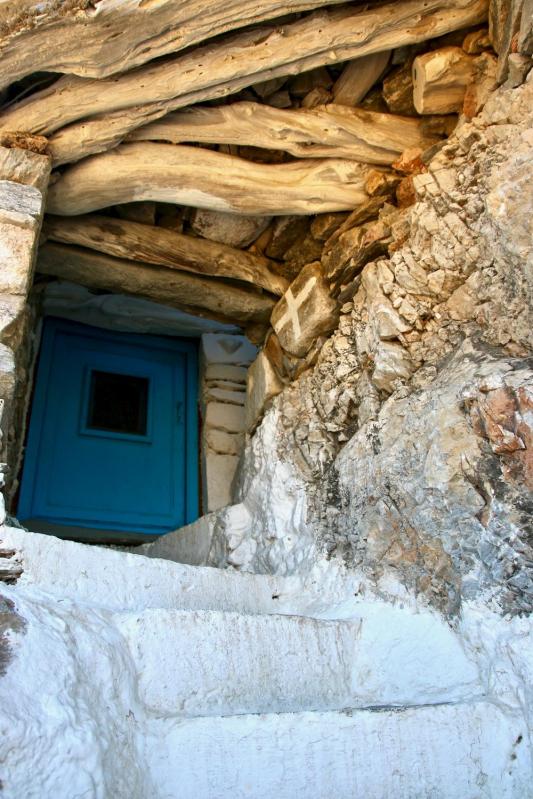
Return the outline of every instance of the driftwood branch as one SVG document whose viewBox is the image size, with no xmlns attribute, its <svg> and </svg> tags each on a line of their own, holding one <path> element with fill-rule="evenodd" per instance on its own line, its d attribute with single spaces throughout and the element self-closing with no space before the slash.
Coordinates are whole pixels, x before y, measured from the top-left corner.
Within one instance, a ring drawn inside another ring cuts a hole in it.
<svg viewBox="0 0 533 799">
<path fill-rule="evenodd" d="M 161 0 L 155 3 L 143 3 L 138 0 L 101 0 L 87 7 L 71 4 L 68 10 L 63 2 L 43 9 L 43 3 L 36 0 L 18 0 L 8 9 L 0 10 L 0 25 L 3 34 L 0 40 L 0 88 L 35 71 L 48 71 L 100 78 L 144 64 L 152 59 L 173 53 L 215 36 L 250 24 L 259 23 L 283 15 L 340 3 L 345 0 L 292 0 L 288 3 L 277 0 L 263 0 L 259 3 L 247 0 L 211 0 L 207 3 L 193 0 Z"/>
<path fill-rule="evenodd" d="M 418 114 L 442 114 L 461 112 L 467 87 L 473 82 L 474 78 L 476 61 L 474 56 L 468 55 L 459 47 L 445 47 L 419 56 L 414 60 L 412 73 L 414 86 L 413 101 Z"/>
<path fill-rule="evenodd" d="M 424 135 L 423 122 L 419 119 L 372 112 L 332 104 L 313 109 L 283 110 L 251 102 L 243 102 L 232 105 L 207 108 L 195 108 L 171 114 L 158 121 L 134 131 L 129 138 L 133 140 L 169 141 L 174 143 L 189 142 L 250 145 L 263 148 L 283 150 L 299 157 L 330 158 L 346 158 L 374 164 L 390 165 L 405 149 L 413 147 L 424 148 L 435 142 Z"/>
<path fill-rule="evenodd" d="M 208 276 L 223 277 L 248 282 L 280 297 L 288 287 L 288 281 L 269 270 L 269 259 L 219 243 L 178 233 L 161 227 L 95 215 L 76 217 L 47 217 L 45 225 L 45 233 L 48 239 L 58 242 L 77 245 L 114 256 Z"/>
<path fill-rule="evenodd" d="M 358 58 L 349 62 L 344 68 L 333 88 L 334 102 L 341 105 L 356 106 L 365 96 L 370 89 L 381 76 L 387 66 L 391 52 L 383 51 Z"/>
<path fill-rule="evenodd" d="M 353 209 L 367 198 L 364 186 L 369 168 L 354 161 L 331 159 L 320 161 L 309 160 L 279 165 L 256 164 L 236 157 L 198 148 L 146 142 L 124 144 L 109 152 L 82 161 L 68 169 L 49 189 L 47 209 L 51 213 L 62 215 L 76 215 L 116 204 L 145 200 L 153 200 L 235 213 L 258 214 L 296 214 L 305 215 L 333 211 Z"/>
<path fill-rule="evenodd" d="M 231 323 L 267 322 L 276 301 L 270 296 L 220 281 L 173 270 L 116 258 L 80 248 L 47 242 L 39 248 L 37 267 L 39 273 L 53 276 L 91 288 L 139 296 L 195 315 Z"/>
<path fill-rule="evenodd" d="M 92 125 L 89 152 L 103 150 L 100 135 L 109 144 L 105 115 L 123 111 L 124 119 L 115 116 L 113 123 L 113 143 L 147 120 L 198 101 L 225 96 L 253 83 L 282 75 L 293 74 L 321 65 L 334 63 L 433 38 L 452 30 L 478 23 L 486 17 L 488 0 L 427 0 L 423 5 L 417 0 L 402 0 L 358 11 L 352 7 L 319 12 L 282 27 L 264 27 L 232 36 L 175 58 L 143 67 L 115 78 L 88 80 L 76 77 L 63 77 L 51 87 L 35 94 L 9 109 L 0 118 L 0 129 L 49 134 L 80 119 L 101 115 L 100 125 Z M 76 137 L 77 125 L 70 133 Z"/>
</svg>

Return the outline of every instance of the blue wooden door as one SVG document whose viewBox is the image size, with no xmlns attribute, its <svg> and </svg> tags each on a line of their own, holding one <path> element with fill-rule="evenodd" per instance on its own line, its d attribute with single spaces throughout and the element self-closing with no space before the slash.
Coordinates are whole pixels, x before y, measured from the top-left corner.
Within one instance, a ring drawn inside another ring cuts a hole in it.
<svg viewBox="0 0 533 799">
<path fill-rule="evenodd" d="M 18 513 L 21 521 L 43 522 L 68 528 L 86 528 L 142 534 L 162 534 L 197 518 L 197 446 L 196 347 L 195 342 L 158 337 L 109 332 L 62 320 L 48 319 L 45 324 L 33 404 Z"/>
</svg>

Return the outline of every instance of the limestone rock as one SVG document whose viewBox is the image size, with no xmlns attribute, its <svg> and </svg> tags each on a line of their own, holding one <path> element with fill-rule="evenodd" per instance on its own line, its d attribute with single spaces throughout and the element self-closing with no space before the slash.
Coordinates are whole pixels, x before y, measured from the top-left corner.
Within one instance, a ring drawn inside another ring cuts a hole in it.
<svg viewBox="0 0 533 799">
<path fill-rule="evenodd" d="M 365 189 L 369 197 L 372 198 L 379 196 L 389 196 L 393 195 L 395 189 L 399 182 L 400 178 L 392 173 L 388 173 L 372 169 L 369 172 L 365 181 Z"/>
<path fill-rule="evenodd" d="M 239 462 L 239 457 L 235 455 L 221 454 L 209 450 L 206 454 L 205 472 L 206 471 L 205 501 L 207 510 L 211 512 L 219 509 L 231 504 L 232 500 L 232 492 L 231 487 L 233 478 Z"/>
<path fill-rule="evenodd" d="M 314 341 L 319 335 L 330 332 L 335 326 L 337 321 L 337 304 L 330 294 L 322 276 L 319 262 L 305 266 L 272 312 L 271 323 L 284 350 L 293 355 L 301 357 L 307 353 Z"/>
<path fill-rule="evenodd" d="M 471 81 L 467 87 L 463 101 L 463 112 L 467 118 L 471 119 L 480 112 L 491 93 L 497 88 L 497 61 L 495 57 L 488 53 L 484 53 L 474 60 L 474 73 Z"/>
<path fill-rule="evenodd" d="M 396 343 L 386 341 L 382 341 L 379 345 L 374 353 L 374 368 L 371 379 L 375 386 L 380 390 L 388 393 L 392 392 L 397 380 L 408 380 L 414 370 L 414 366 L 408 353 L 402 346 Z"/>
<path fill-rule="evenodd" d="M 285 253 L 285 261 L 284 270 L 285 276 L 292 280 L 297 276 L 303 266 L 320 259 L 323 247 L 321 242 L 316 240 L 313 235 L 309 234 L 304 238 L 296 241 Z"/>
<path fill-rule="evenodd" d="M 380 210 L 388 200 L 385 196 L 377 196 L 368 199 L 367 201 L 352 212 L 348 217 L 327 240 L 324 247 L 324 254 L 330 251 L 342 234 L 354 227 L 377 217 Z"/>
<path fill-rule="evenodd" d="M 231 364 L 221 363 L 209 363 L 205 372 L 205 379 L 209 381 L 229 381 L 233 383 L 245 385 L 247 377 L 247 368 L 240 366 L 235 366 Z"/>
<path fill-rule="evenodd" d="M 325 277 L 329 280 L 334 281 L 338 284 L 350 282 L 358 271 L 369 261 L 384 253 L 390 240 L 390 228 L 386 222 L 379 220 L 373 223 L 369 223 L 352 228 L 341 235 L 332 249 L 323 256 L 322 263 Z"/>
<path fill-rule="evenodd" d="M 489 36 L 495 50 L 499 57 L 498 62 L 498 82 L 502 82 L 507 78 L 508 70 L 508 56 L 516 47 L 516 41 L 520 33 L 522 10 L 526 16 L 529 15 L 529 25 L 531 25 L 532 8 L 530 3 L 524 3 L 524 0 L 490 0 L 489 7 Z M 513 48 L 513 39 L 515 43 Z"/>
<path fill-rule="evenodd" d="M 191 227 L 199 236 L 235 247 L 245 247 L 251 244 L 269 224 L 271 217 L 238 215 L 203 209 L 195 209 L 191 219 Z"/>
<path fill-rule="evenodd" d="M 278 217 L 274 220 L 271 240 L 264 253 L 271 258 L 282 259 L 291 246 L 306 235 L 311 221 L 306 217 L 289 215 L 287 216 Z"/>
<path fill-rule="evenodd" d="M 272 399 L 282 391 L 283 385 L 266 352 L 263 349 L 249 369 L 245 410 L 246 414 L 246 431 L 251 433 L 262 417 L 266 408 Z"/>
<path fill-rule="evenodd" d="M 205 441 L 209 449 L 218 454 L 222 454 L 238 456 L 241 454 L 244 441 L 244 434 L 234 434 L 221 430 L 213 428 L 206 431 Z"/>
<path fill-rule="evenodd" d="M 311 233 L 314 239 L 320 242 L 323 242 L 329 239 L 333 234 L 348 217 L 348 214 L 344 213 L 331 213 L 329 214 L 322 214 L 316 216 L 311 225 Z"/>
<path fill-rule="evenodd" d="M 240 433 L 244 431 L 245 427 L 244 406 L 235 404 L 229 404 L 221 402 L 208 402 L 205 420 L 205 428 L 215 428 L 230 433 Z"/>
<path fill-rule="evenodd" d="M 51 161 L 49 157 L 26 150 L 21 150 L 17 148 L 0 147 L 0 178 L 6 180 L 37 188 L 42 194 L 46 191 L 50 174 Z"/>
</svg>

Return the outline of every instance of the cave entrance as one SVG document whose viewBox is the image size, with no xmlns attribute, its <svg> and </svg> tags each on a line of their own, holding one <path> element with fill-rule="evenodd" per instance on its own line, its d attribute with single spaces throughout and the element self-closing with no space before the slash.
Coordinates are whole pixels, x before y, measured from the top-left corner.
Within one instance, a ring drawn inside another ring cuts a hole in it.
<svg viewBox="0 0 533 799">
<path fill-rule="evenodd" d="M 198 518 L 198 466 L 197 341 L 103 330 L 70 321 L 48 318 L 45 322 L 37 372 L 18 512 L 20 520 L 36 531 L 84 540 L 133 542 L 164 534 Z"/>
</svg>

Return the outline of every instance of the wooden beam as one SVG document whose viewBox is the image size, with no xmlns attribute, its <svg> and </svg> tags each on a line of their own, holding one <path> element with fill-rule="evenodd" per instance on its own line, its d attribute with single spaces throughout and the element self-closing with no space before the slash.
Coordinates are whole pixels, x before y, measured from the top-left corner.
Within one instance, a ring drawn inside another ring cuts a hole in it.
<svg viewBox="0 0 533 799">
<path fill-rule="evenodd" d="M 122 145 L 111 151 L 82 161 L 65 171 L 49 189 L 47 208 L 50 213 L 69 216 L 88 212 L 112 205 L 135 201 L 152 200 L 236 213 L 277 215 L 294 214 L 305 215 L 338 210 L 351 210 L 367 199 L 364 184 L 369 168 L 354 161 L 331 159 L 319 161 L 308 160 L 278 165 L 257 164 L 217 152 L 193 147 L 145 142 Z"/>
<path fill-rule="evenodd" d="M 171 114 L 130 134 L 129 140 L 169 141 L 174 143 L 189 142 L 248 145 L 270 149 L 284 150 L 297 157 L 328 158 L 346 158 L 374 164 L 390 165 L 405 149 L 413 147 L 426 148 L 437 141 L 424 135 L 423 122 L 418 119 L 373 112 L 333 104 L 312 109 L 284 110 L 252 102 L 244 102 L 218 107 L 193 108 Z"/>
<path fill-rule="evenodd" d="M 419 114 L 442 114 L 457 113 L 462 110 L 463 102 L 467 88 L 474 81 L 476 57 L 467 54 L 459 47 L 450 46 L 429 52 L 416 57 L 413 63 L 412 73 L 414 89 L 413 94 L 414 106 Z"/>
<path fill-rule="evenodd" d="M 333 87 L 334 102 L 341 105 L 356 106 L 366 95 L 383 73 L 388 63 L 390 56 L 390 51 L 377 52 L 348 62 Z"/>
<path fill-rule="evenodd" d="M 210 38 L 247 25 L 259 23 L 280 16 L 340 3 L 345 0 L 263 0 L 259 3 L 248 0 L 211 0 L 207 3 L 200 0 L 159 0 L 155 2 L 140 2 L 136 0 L 100 0 L 95 4 L 84 1 L 43 4 L 40 0 L 18 0 L 0 9 L 0 89 L 35 71 L 69 73 L 84 77 L 100 78 L 136 67 L 153 59 L 176 52 Z"/>
<path fill-rule="evenodd" d="M 231 36 L 178 57 L 146 66 L 118 76 L 101 80 L 89 80 L 71 76 L 62 78 L 50 87 L 29 97 L 5 111 L 0 118 L 0 129 L 24 131 L 48 135 L 69 124 L 88 117 L 104 117 L 91 124 L 90 152 L 97 152 L 109 145 L 109 133 L 105 115 L 113 114 L 113 143 L 148 119 L 193 103 L 234 93 L 248 85 L 284 74 L 295 74 L 320 65 L 334 63 L 430 39 L 456 29 L 481 22 L 486 16 L 488 0 L 427 0 L 422 4 L 417 0 L 400 0 L 358 11 L 351 7 L 319 12 L 282 27 L 265 27 Z M 79 136 L 78 126 L 74 126 L 73 137 Z"/>
<path fill-rule="evenodd" d="M 37 266 L 38 273 L 57 277 L 91 288 L 138 296 L 200 316 L 231 323 L 267 322 L 276 301 L 271 296 L 216 280 L 100 254 L 93 251 L 61 244 L 47 242 L 39 248 Z"/>
<path fill-rule="evenodd" d="M 247 282 L 281 297 L 288 287 L 288 281 L 271 271 L 269 259 L 216 242 L 187 235 L 152 225 L 95 215 L 72 217 L 46 217 L 44 232 L 48 239 L 58 242 L 77 245 L 114 256 L 208 276 L 223 277 Z"/>
</svg>

